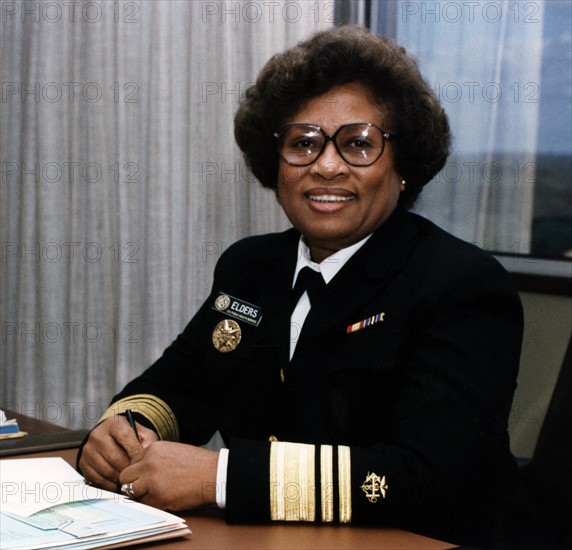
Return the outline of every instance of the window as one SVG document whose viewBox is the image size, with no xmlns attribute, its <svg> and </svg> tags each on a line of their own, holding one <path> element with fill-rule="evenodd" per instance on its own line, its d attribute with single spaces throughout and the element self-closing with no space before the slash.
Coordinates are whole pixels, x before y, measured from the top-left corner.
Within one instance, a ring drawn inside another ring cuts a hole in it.
<svg viewBox="0 0 572 550">
<path fill-rule="evenodd" d="M 448 112 L 453 134 L 453 152 L 446 166 L 419 198 L 415 210 L 454 234 L 495 253 L 564 259 L 569 273 L 572 259 L 572 76 L 571 71 L 572 3 L 567 0 L 535 1 L 421 1 L 392 0 L 353 3 L 353 10 L 340 10 L 344 20 L 369 25 L 374 31 L 395 39 L 417 58 L 422 72 Z"/>
</svg>

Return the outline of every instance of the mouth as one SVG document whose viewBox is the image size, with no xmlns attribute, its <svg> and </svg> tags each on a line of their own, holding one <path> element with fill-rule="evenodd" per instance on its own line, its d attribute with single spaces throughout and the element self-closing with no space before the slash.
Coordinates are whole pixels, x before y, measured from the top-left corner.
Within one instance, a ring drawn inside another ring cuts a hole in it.
<svg viewBox="0 0 572 550">
<path fill-rule="evenodd" d="M 356 199 L 356 195 L 349 196 L 327 195 L 318 195 L 306 194 L 307 198 L 314 201 L 324 203 L 339 203 L 348 202 L 352 201 Z"/>
<path fill-rule="evenodd" d="M 347 203 L 357 199 L 357 195 L 346 189 L 339 187 L 316 187 L 306 191 L 304 194 L 308 199 L 316 203 L 329 204 Z"/>
</svg>

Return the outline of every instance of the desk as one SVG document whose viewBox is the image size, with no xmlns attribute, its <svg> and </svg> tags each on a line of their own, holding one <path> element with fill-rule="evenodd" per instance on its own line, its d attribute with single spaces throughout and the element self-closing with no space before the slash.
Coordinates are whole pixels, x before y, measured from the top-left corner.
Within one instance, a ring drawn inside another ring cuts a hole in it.
<svg viewBox="0 0 572 550">
<path fill-rule="evenodd" d="M 247 525 L 230 525 L 225 522 L 221 512 L 217 509 L 206 510 L 177 514 L 185 520 L 193 533 L 191 536 L 152 544 L 139 545 L 138 548 L 147 548 L 170 550 L 266 550 L 276 549 L 285 550 L 333 550 L 373 550 L 396 549 L 409 550 L 438 550 L 455 548 L 455 545 L 446 543 L 397 529 L 351 526 L 320 526 L 297 524 Z M 60 456 L 75 467 L 77 448 L 52 451 L 36 452 L 32 454 L 20 454 L 17 458 Z"/>
<path fill-rule="evenodd" d="M 72 430 L 41 420 L 8 410 L 5 410 L 8 419 L 16 419 L 21 431 L 27 432 L 28 435 L 22 438 L 0 440 L 0 457 L 49 450 L 53 451 L 58 449 L 77 448 L 87 433 L 87 430 Z"/>
</svg>

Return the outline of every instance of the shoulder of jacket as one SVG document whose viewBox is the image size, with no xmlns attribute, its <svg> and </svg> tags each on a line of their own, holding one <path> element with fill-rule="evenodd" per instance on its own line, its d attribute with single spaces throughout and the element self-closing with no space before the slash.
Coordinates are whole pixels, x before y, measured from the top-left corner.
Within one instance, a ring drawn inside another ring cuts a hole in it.
<svg viewBox="0 0 572 550">
<path fill-rule="evenodd" d="M 417 214 L 410 213 L 417 225 L 419 237 L 419 244 L 429 250 L 439 249 L 440 257 L 444 259 L 451 259 L 456 260 L 460 256 L 465 257 L 469 260 L 475 260 L 479 262 L 486 261 L 497 262 L 492 255 L 475 244 L 464 240 L 446 231 L 438 226 L 433 222 Z"/>
<path fill-rule="evenodd" d="M 223 267 L 230 264 L 235 266 L 239 266 L 245 264 L 252 264 L 253 261 L 263 261 L 271 258 L 278 254 L 283 253 L 284 247 L 293 242 L 297 242 L 299 235 L 293 228 L 283 232 L 251 236 L 239 240 L 228 247 L 221 256 L 216 267 Z"/>
<path fill-rule="evenodd" d="M 495 257 L 475 244 L 463 240 L 449 233 L 424 217 L 411 213 L 418 230 L 418 236 L 412 257 L 413 261 L 420 263 L 426 277 L 432 272 L 436 273 L 439 278 L 463 278 L 463 274 L 473 280 L 477 276 L 490 276 L 509 283 L 509 276 L 505 269 Z"/>
</svg>

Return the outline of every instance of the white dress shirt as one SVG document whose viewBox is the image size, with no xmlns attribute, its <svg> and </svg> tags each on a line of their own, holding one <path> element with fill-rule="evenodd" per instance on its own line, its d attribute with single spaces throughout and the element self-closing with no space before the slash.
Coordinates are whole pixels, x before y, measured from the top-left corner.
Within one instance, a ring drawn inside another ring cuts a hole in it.
<svg viewBox="0 0 572 550">
<path fill-rule="evenodd" d="M 346 248 L 340 250 L 319 263 L 312 261 L 309 247 L 306 245 L 302 238 L 300 238 L 298 249 L 298 259 L 292 283 L 292 289 L 294 287 L 298 274 L 304 267 L 309 267 L 315 271 L 320 272 L 326 284 L 328 284 L 346 263 L 368 239 L 369 235 L 360 241 Z M 300 298 L 291 316 L 290 343 L 290 358 L 291 360 L 302 328 L 311 306 L 307 292 L 304 292 Z"/>
</svg>

